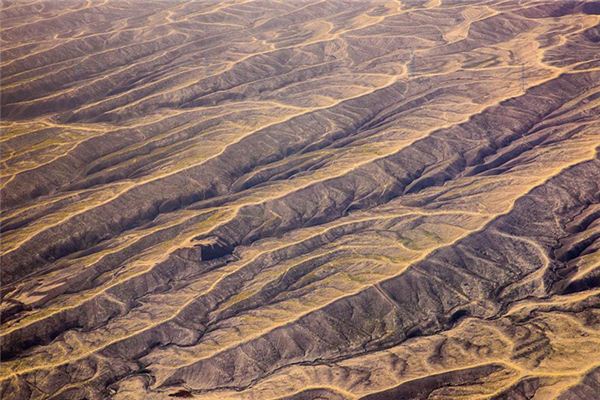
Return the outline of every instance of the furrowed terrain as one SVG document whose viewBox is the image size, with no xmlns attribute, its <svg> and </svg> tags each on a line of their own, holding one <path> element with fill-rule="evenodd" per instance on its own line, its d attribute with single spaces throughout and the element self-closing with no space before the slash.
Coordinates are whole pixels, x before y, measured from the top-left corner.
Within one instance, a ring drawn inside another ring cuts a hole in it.
<svg viewBox="0 0 600 400">
<path fill-rule="evenodd" d="M 2 170 L 0 174 L 2 254 L 0 398 L 5 399 L 167 399 L 171 398 L 279 400 L 514 399 L 596 400 L 600 386 L 600 4 L 595 1 L 438 0 L 428 1 L 243 1 L 3 0 L 1 8 Z"/>
</svg>

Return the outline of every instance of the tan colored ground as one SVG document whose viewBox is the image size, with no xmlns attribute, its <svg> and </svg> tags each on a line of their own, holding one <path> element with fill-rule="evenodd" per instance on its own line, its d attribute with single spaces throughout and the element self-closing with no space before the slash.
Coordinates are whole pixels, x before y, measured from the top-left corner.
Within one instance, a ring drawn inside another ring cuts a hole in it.
<svg viewBox="0 0 600 400">
<path fill-rule="evenodd" d="M 4 399 L 163 399 L 183 397 L 202 399 L 595 399 L 600 389 L 600 84 L 600 6 L 594 1 L 173 1 L 22 1 L 2 1 L 1 24 L 2 152 L 0 178 L 2 201 L 2 362 L 0 366 L 0 396 Z"/>
</svg>

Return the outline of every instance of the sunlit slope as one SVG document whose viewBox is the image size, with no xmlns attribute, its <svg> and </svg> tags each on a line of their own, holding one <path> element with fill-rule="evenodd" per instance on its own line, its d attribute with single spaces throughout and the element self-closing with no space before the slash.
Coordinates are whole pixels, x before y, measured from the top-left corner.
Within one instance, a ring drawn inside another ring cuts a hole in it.
<svg viewBox="0 0 600 400">
<path fill-rule="evenodd" d="M 2 245 L 0 398 L 6 399 L 167 399 L 171 396 L 204 399 L 561 399 L 594 399 L 600 388 L 600 8 L 594 1 L 156 1 L 22 1 L 3 1 L 1 10 L 2 164 L 0 175 Z"/>
</svg>

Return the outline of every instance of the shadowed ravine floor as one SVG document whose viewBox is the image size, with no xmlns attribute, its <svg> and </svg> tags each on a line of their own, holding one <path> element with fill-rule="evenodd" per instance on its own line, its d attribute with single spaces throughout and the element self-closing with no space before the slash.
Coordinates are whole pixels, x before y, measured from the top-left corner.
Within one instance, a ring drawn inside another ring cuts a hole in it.
<svg viewBox="0 0 600 400">
<path fill-rule="evenodd" d="M 2 302 L 0 392 L 1 399 L 148 400 L 177 398 L 274 400 L 525 399 L 594 400 L 600 391 L 600 5 L 594 1 L 515 0 L 361 1 L 247 1 L 1 0 L 1 166 Z"/>
</svg>

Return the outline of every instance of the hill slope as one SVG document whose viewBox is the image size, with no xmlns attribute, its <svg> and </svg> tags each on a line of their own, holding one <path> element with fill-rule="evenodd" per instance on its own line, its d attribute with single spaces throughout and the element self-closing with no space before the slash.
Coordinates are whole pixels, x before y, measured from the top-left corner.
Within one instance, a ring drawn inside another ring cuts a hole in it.
<svg viewBox="0 0 600 400">
<path fill-rule="evenodd" d="M 3 1 L 1 13 L 2 155 L 2 309 L 0 395 L 3 399 L 164 399 L 183 396 L 204 399 L 593 399 L 600 389 L 600 118 L 600 6 L 594 1 L 220 1 L 22 1 Z"/>
</svg>

